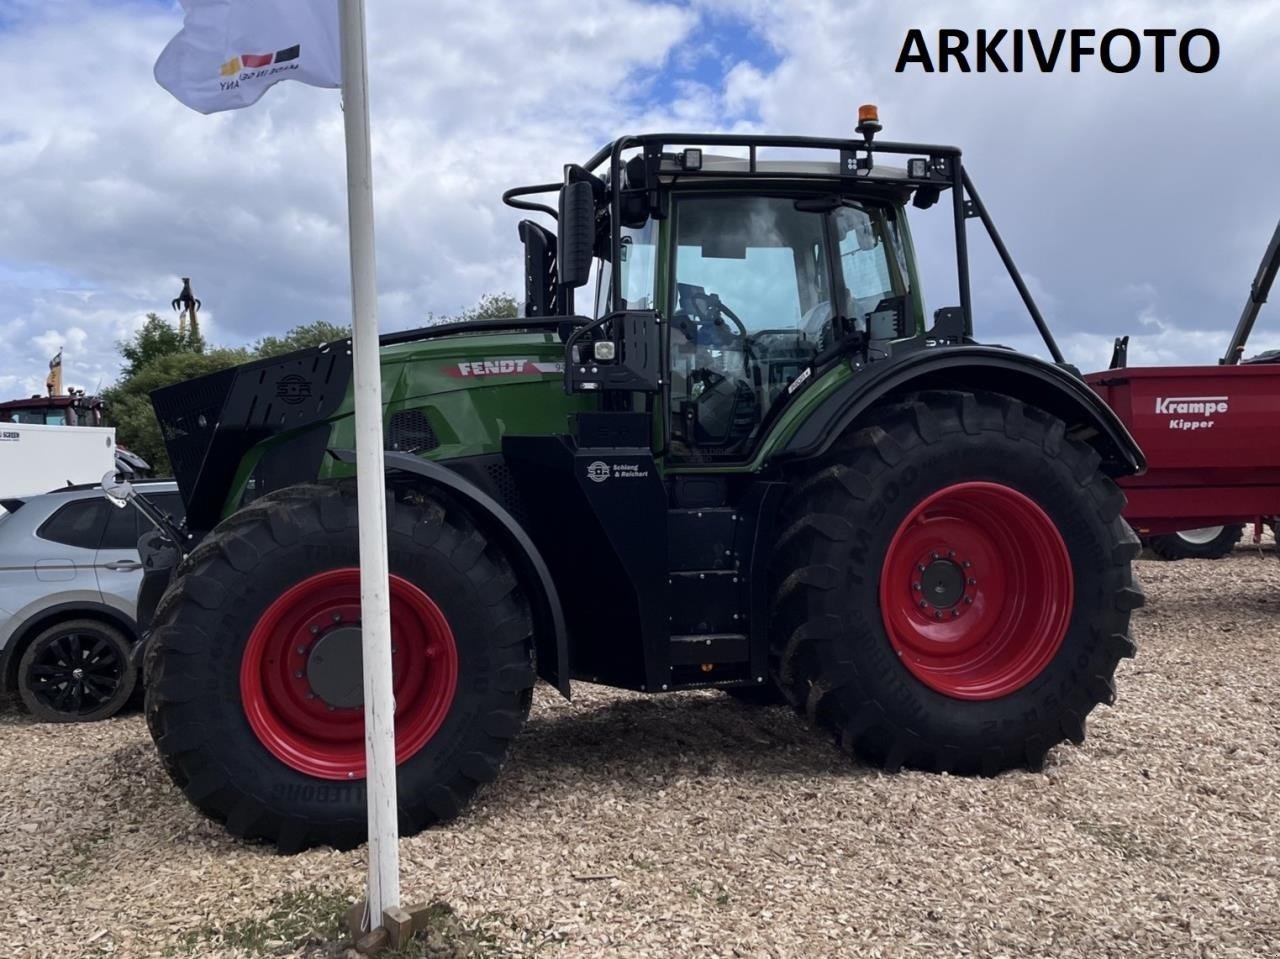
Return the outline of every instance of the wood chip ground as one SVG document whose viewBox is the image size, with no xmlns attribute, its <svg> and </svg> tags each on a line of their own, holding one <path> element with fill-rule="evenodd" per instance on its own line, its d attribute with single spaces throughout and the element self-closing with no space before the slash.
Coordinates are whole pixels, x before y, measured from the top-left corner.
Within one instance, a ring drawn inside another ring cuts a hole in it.
<svg viewBox="0 0 1280 959">
<path fill-rule="evenodd" d="M 1043 773 L 1011 773 L 989 780 L 878 772 L 854 765 L 785 710 L 745 707 L 716 692 L 647 698 L 581 685 L 571 705 L 540 689 L 531 720 L 498 781 L 461 821 L 403 841 L 404 899 L 440 902 L 441 926 L 409 955 L 674 956 L 1184 956 L 1202 959 L 1280 955 L 1280 559 L 1244 548 L 1220 562 L 1138 563 L 1150 600 L 1135 622 L 1140 657 L 1120 666 L 1117 705 L 1094 712 L 1084 748 L 1058 747 Z M 38 725 L 11 702 L 0 708 L 0 957 L 342 956 L 331 921 L 362 886 L 362 853 L 319 850 L 292 857 L 233 841 L 192 809 L 164 775 L 139 714 L 84 727 Z"/>
</svg>

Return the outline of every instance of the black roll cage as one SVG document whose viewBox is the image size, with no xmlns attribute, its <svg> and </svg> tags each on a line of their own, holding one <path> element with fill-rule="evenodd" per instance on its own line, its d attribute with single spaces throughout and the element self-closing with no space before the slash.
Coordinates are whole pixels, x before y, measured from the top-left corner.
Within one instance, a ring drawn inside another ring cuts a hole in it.
<svg viewBox="0 0 1280 959">
<path fill-rule="evenodd" d="M 607 164 L 603 181 L 608 193 L 611 256 L 615 258 L 620 247 L 624 196 L 645 194 L 651 216 L 660 216 L 660 177 L 732 179 L 764 178 L 831 182 L 831 173 L 798 171 L 782 173 L 760 170 L 759 151 L 774 149 L 833 151 L 840 156 L 841 181 L 883 184 L 912 192 L 952 190 L 958 291 L 965 330 L 973 330 L 973 320 L 966 223 L 970 217 L 980 219 L 1055 364 L 1066 362 L 1047 324 L 964 167 L 959 147 L 919 143 L 778 135 L 657 133 L 622 137 L 604 146 L 579 169 L 594 175 Z M 673 153 L 670 148 L 695 149 L 708 146 L 747 148 L 747 170 L 707 169 L 692 165 L 663 169 L 663 160 L 682 162 L 689 152 Z M 551 206 L 525 198 L 561 191 L 563 183 L 544 183 L 512 188 L 503 194 L 503 201 L 512 208 L 546 214 L 557 220 L 559 212 Z M 908 175 L 887 176 L 876 173 L 874 154 L 905 155 L 924 162 L 923 175 L 911 176 L 913 164 L 908 163 Z M 623 185 L 623 152 L 638 149 L 643 157 L 644 178 L 640 186 Z M 616 285 L 611 294 L 613 312 L 623 312 L 622 290 Z"/>
</svg>

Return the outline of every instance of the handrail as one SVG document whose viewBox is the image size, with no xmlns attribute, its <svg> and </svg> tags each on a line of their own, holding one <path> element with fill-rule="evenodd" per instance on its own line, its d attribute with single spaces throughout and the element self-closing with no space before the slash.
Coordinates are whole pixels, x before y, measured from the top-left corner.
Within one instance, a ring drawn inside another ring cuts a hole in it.
<svg viewBox="0 0 1280 959">
<path fill-rule="evenodd" d="M 571 316 L 567 317 L 517 317 L 451 322 L 386 334 L 380 337 L 381 346 L 397 345 L 444 337 L 462 333 L 483 333 L 513 331 L 558 330 L 562 324 L 568 323 L 575 326 L 591 322 L 585 317 Z"/>
</svg>

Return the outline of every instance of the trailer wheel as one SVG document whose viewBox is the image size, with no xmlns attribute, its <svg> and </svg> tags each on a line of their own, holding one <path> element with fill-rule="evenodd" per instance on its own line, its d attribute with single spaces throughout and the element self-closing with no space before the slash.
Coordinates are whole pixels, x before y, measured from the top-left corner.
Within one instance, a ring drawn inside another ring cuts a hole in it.
<svg viewBox="0 0 1280 959">
<path fill-rule="evenodd" d="M 1099 469 L 1096 452 L 1066 437 L 1063 422 L 1009 398 L 957 393 L 928 393 L 878 411 L 870 425 L 842 438 L 829 458 L 795 481 L 783 514 L 773 574 L 772 667 L 787 698 L 810 722 L 831 732 L 845 751 L 877 766 L 991 775 L 1015 766 L 1040 767 L 1049 748 L 1063 740 L 1083 741 L 1086 717 L 1097 704 L 1114 700 L 1113 674 L 1120 658 L 1135 654 L 1128 630 L 1130 614 L 1144 599 L 1129 565 L 1140 544 L 1121 516 L 1125 497 Z"/>
<path fill-rule="evenodd" d="M 1209 559 L 1219 559 L 1230 554 L 1243 535 L 1243 523 L 1223 526 L 1181 531 L 1171 534 L 1150 537 L 1148 544 L 1155 554 L 1165 560 L 1179 560 L 1192 558 Z"/>
<path fill-rule="evenodd" d="M 359 615 L 360 588 L 354 487 L 312 483 L 265 497 L 221 524 L 184 563 L 158 607 L 147 658 L 147 718 L 166 770 L 195 806 L 239 837 L 271 840 L 285 853 L 324 843 L 343 849 L 362 842 L 367 835 Z M 400 829 L 406 835 L 459 814 L 479 787 L 495 777 L 514 736 L 528 715 L 534 678 L 531 618 L 511 567 L 460 507 L 425 495 L 414 503 L 387 501 Z"/>
</svg>

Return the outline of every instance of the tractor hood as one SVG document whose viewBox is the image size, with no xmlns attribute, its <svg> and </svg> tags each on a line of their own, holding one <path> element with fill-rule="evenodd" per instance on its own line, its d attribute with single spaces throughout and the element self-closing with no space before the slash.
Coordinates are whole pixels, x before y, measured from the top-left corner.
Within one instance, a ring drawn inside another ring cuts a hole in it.
<svg viewBox="0 0 1280 959">
<path fill-rule="evenodd" d="M 152 401 L 193 530 L 207 530 L 238 505 L 251 478 L 258 493 L 344 471 L 341 465 L 326 462 L 325 450 L 355 446 L 350 339 L 232 368 L 152 392 Z M 502 435 L 564 432 L 570 411 L 594 408 L 594 398 L 568 397 L 563 389 L 563 342 L 546 321 L 528 321 L 533 329 L 519 329 L 520 320 L 508 320 L 495 330 L 494 323 L 455 324 L 384 336 L 381 356 L 386 447 L 440 460 L 500 451 Z M 406 435 L 414 441 L 411 449 L 403 445 Z"/>
<path fill-rule="evenodd" d="M 551 377 L 562 383 L 564 348 L 558 336 L 548 332 L 496 332 L 492 333 L 462 334 L 383 347 L 381 358 L 383 373 L 384 403 L 393 403 L 410 397 L 524 381 L 536 381 Z"/>
</svg>

